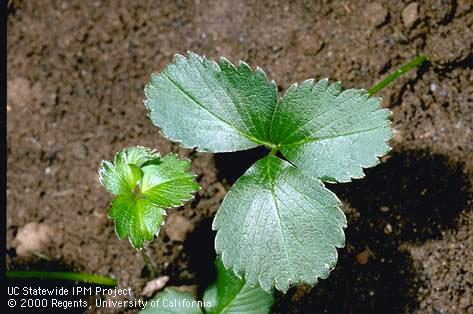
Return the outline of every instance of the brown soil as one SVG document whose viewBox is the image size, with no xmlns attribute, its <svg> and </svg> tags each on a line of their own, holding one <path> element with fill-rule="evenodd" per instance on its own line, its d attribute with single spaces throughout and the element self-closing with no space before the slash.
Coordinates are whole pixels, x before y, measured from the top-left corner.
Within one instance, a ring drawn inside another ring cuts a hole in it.
<svg viewBox="0 0 473 314">
<path fill-rule="evenodd" d="M 367 178 L 348 184 L 329 186 L 343 199 L 348 219 L 347 246 L 339 251 L 339 263 L 330 277 L 311 289 L 307 287 L 292 288 L 286 295 L 278 294 L 274 313 L 394 313 L 407 312 L 430 313 L 473 313 L 473 157 L 473 6 L 470 0 L 418 1 L 417 11 L 403 1 L 303 1 L 160 1 L 14 1 L 9 1 L 8 34 L 8 150 L 7 262 L 10 268 L 65 269 L 115 276 L 123 287 L 131 286 L 138 296 L 150 277 L 139 254 L 125 241 L 119 241 L 106 214 L 110 197 L 99 185 L 96 172 L 100 159 L 110 159 L 117 150 L 132 145 L 155 147 L 164 154 L 173 151 L 192 158 L 192 167 L 202 188 L 194 201 L 174 210 L 191 222 L 193 226 L 185 241 L 172 241 L 164 230 L 150 248 L 160 275 L 170 276 L 169 285 L 199 285 L 199 292 L 213 277 L 213 234 L 210 230 L 211 219 L 230 184 L 262 153 L 258 150 L 227 155 L 200 154 L 184 150 L 164 139 L 145 117 L 143 88 L 150 74 L 163 68 L 176 52 L 194 51 L 212 58 L 224 55 L 235 62 L 242 58 L 253 66 L 259 65 L 278 82 L 281 92 L 293 82 L 316 76 L 341 80 L 346 87 L 368 87 L 419 53 L 425 53 L 432 61 L 400 79 L 380 93 L 384 106 L 393 110 L 393 125 L 398 132 L 393 141 L 393 151 L 378 167 L 367 171 Z M 32 221 L 48 226 L 55 235 L 40 249 L 42 253 L 26 258 L 17 254 L 14 239 L 23 226 Z"/>
</svg>

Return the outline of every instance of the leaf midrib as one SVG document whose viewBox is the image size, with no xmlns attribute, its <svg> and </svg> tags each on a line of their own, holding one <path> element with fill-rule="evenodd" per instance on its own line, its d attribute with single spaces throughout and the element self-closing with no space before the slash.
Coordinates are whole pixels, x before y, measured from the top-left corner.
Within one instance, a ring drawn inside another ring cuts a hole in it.
<svg viewBox="0 0 473 314">
<path fill-rule="evenodd" d="M 181 176 L 183 177 L 175 177 L 165 180 L 154 185 L 152 185 L 148 188 L 141 190 L 141 193 L 145 194 L 151 190 L 152 190 L 160 186 L 170 182 L 175 181 L 182 179 L 186 179 L 188 178 L 184 175 Z M 192 177 L 189 178 L 192 179 Z"/>
<path fill-rule="evenodd" d="M 172 79 L 164 72 L 162 72 L 163 77 L 173 84 L 180 92 L 188 98 L 195 103 L 201 108 L 220 121 L 233 128 L 237 133 L 253 142 L 257 144 L 263 145 L 272 148 L 276 146 L 276 145 L 272 143 L 266 141 L 260 140 L 253 136 L 239 129 L 235 126 L 229 122 L 225 120 L 204 106 L 198 101 L 181 86 L 177 82 Z"/>
<path fill-rule="evenodd" d="M 268 156 L 269 159 L 266 165 L 266 173 L 269 179 L 269 186 L 272 197 L 273 203 L 276 210 L 276 212 L 278 219 L 278 224 L 281 231 L 282 238 L 286 257 L 286 260 L 290 262 L 290 258 L 288 252 L 289 252 L 284 233 L 284 230 L 282 224 L 282 220 L 279 207 L 277 203 L 277 199 L 274 188 L 274 181 L 272 177 L 269 169 L 271 161 L 272 158 L 276 158 L 278 157 Z"/>
<path fill-rule="evenodd" d="M 324 115 L 328 114 L 332 112 L 337 109 L 337 106 L 333 106 L 331 107 L 330 107 L 325 111 L 320 112 L 313 117 L 306 121 L 295 129 L 288 135 L 284 138 L 287 139 L 289 138 L 303 128 L 308 124 Z M 356 93 L 349 98 L 343 101 L 345 102 L 352 101 L 350 100 L 357 96 L 357 94 Z M 338 98 L 340 94 L 339 94 L 335 96 L 335 100 L 336 99 Z M 350 112 L 349 115 L 353 113 L 354 112 Z M 323 92 L 325 92 L 329 89 L 327 89 Z M 333 122 L 332 120 L 329 124 Z M 322 128 L 326 126 L 325 124 Z M 281 102 L 283 101 L 282 99 Z"/>
</svg>

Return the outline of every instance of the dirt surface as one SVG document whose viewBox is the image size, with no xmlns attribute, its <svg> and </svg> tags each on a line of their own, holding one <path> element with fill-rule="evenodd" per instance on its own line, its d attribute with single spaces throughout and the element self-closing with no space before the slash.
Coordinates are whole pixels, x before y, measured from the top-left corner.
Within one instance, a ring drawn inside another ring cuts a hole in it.
<svg viewBox="0 0 473 314">
<path fill-rule="evenodd" d="M 96 172 L 101 159 L 109 159 L 124 146 L 141 145 L 156 148 L 163 154 L 173 151 L 192 159 L 192 167 L 202 187 L 195 200 L 175 210 L 186 224 L 186 232 L 169 231 L 174 241 L 163 231 L 150 248 L 160 276 L 169 276 L 168 285 L 199 287 L 199 293 L 213 278 L 213 234 L 210 230 L 211 219 L 230 185 L 263 152 L 256 150 L 229 155 L 201 154 L 182 149 L 163 138 L 145 116 L 143 88 L 152 72 L 160 71 L 176 52 L 194 51 L 212 58 L 223 55 L 235 62 L 241 59 L 264 69 L 283 91 L 291 84 L 311 77 L 341 80 L 345 86 L 367 88 L 417 54 L 425 53 L 431 61 L 400 79 L 380 93 L 384 106 L 393 111 L 393 127 L 398 131 L 392 142 L 393 152 L 376 168 L 367 171 L 367 178 L 348 184 L 329 186 L 342 198 L 348 219 L 347 246 L 339 251 L 339 263 L 329 278 L 311 289 L 307 287 L 292 288 L 286 295 L 278 294 L 273 311 L 279 313 L 473 313 L 473 83 L 473 3 L 468 0 L 447 1 L 435 0 L 411 3 L 406 1 L 219 1 L 14 1 L 9 1 L 8 34 L 8 146 L 7 264 L 12 269 L 28 268 L 83 271 L 116 277 L 124 288 L 130 286 L 138 297 L 150 277 L 141 257 L 127 242 L 118 240 L 106 212 L 111 198 L 99 185 Z M 42 224 L 52 235 L 51 240 L 30 254 L 17 254 L 16 237 L 28 223 Z"/>
</svg>

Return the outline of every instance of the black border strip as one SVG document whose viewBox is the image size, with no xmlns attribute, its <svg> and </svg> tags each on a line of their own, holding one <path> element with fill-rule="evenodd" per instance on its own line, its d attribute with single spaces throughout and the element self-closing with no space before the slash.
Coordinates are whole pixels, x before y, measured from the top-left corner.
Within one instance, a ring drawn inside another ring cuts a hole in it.
<svg viewBox="0 0 473 314">
<path fill-rule="evenodd" d="M 1 276 L 2 295 L 6 300 L 7 292 L 7 287 L 5 275 L 6 267 L 6 187 L 7 145 L 6 135 L 7 129 L 7 59 L 7 28 L 8 6 L 7 0 L 3 0 L 1 3 L 2 6 L 0 10 L 1 36 L 1 45 L 0 78 L 0 96 L 2 105 L 0 119 L 1 132 L 0 141 L 1 145 L 0 158 L 1 168 L 0 190 L 2 194 L 0 197 L 0 207 L 2 211 L 1 218 L 0 227 L 2 251 Z M 6 308 L 6 303 L 2 301 L 0 308 Z"/>
</svg>

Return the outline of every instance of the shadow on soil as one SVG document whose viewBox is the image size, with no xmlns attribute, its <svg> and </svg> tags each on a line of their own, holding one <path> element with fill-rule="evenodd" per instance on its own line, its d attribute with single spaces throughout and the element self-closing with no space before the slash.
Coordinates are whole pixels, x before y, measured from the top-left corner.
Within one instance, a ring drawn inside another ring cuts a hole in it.
<svg viewBox="0 0 473 314">
<path fill-rule="evenodd" d="M 205 288 L 215 281 L 216 273 L 214 263 L 216 256 L 214 244 L 215 233 L 212 229 L 212 219 L 210 218 L 200 223 L 192 233 L 188 236 L 184 245 L 185 250 L 188 257 L 188 268 L 189 272 L 195 273 L 198 284 L 199 295 L 202 295 Z"/>
<path fill-rule="evenodd" d="M 262 146 L 248 150 L 226 153 L 215 154 L 214 156 L 216 167 L 219 171 L 219 180 L 229 182 L 227 183 L 233 184 L 240 177 L 250 168 L 252 164 L 266 156 L 269 152 L 269 150 Z"/>
<path fill-rule="evenodd" d="M 417 292 L 423 283 L 406 248 L 407 243 L 421 243 L 429 239 L 439 238 L 442 231 L 454 227 L 455 218 L 466 205 L 468 198 L 468 184 L 460 166 L 449 161 L 444 155 L 432 155 L 426 151 L 406 151 L 401 153 L 393 153 L 386 162 L 366 171 L 366 178 L 346 184 L 328 185 L 330 189 L 336 193 L 346 206 L 348 223 L 346 231 L 347 244 L 345 248 L 339 251 L 339 260 L 335 269 L 328 279 L 322 281 L 299 299 L 294 288 L 285 296 L 281 296 L 275 308 L 277 312 L 314 313 L 402 313 L 411 312 L 417 307 L 416 298 Z"/>
<path fill-rule="evenodd" d="M 388 160 L 374 168 L 366 170 L 366 178 L 346 184 L 328 185 L 330 189 L 335 192 L 344 203 L 348 221 L 346 232 L 347 243 L 344 249 L 339 250 L 339 261 L 334 271 L 327 280 L 323 280 L 312 289 L 303 287 L 290 289 L 286 295 L 278 294 L 276 303 L 272 310 L 276 313 L 380 313 L 394 313 L 411 312 L 417 307 L 416 298 L 417 292 L 423 283 L 406 248 L 407 243 L 421 243 L 429 239 L 439 238 L 442 231 L 453 227 L 455 219 L 461 210 L 465 208 L 468 198 L 469 188 L 460 165 L 455 164 L 442 155 L 432 155 L 426 151 L 405 151 L 400 153 L 392 153 Z M 193 271 L 202 274 L 198 285 L 206 285 L 213 280 L 214 272 L 208 268 L 213 262 L 214 255 L 208 256 L 202 253 L 213 249 L 214 233 L 210 231 L 211 225 L 210 221 L 202 225 L 189 241 L 189 251 Z M 265 155 L 265 149 L 254 149 L 248 151 L 229 154 L 216 154 L 216 163 L 222 177 L 232 184 L 252 163 Z M 196 250 L 190 243 L 201 245 L 207 243 L 208 247 Z M 211 280 L 206 274 L 212 274 Z"/>
</svg>

